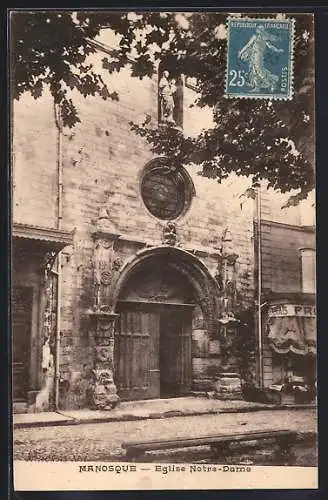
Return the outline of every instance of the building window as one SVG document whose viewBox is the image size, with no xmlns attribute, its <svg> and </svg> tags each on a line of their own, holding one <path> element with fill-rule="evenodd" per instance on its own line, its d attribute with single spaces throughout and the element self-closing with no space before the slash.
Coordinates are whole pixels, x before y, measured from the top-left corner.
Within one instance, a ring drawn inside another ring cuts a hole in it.
<svg viewBox="0 0 328 500">
<path fill-rule="evenodd" d="M 309 293 L 314 294 L 316 289 L 315 262 L 315 249 L 303 248 L 305 249 L 300 249 L 301 259 L 301 269 L 302 291 L 304 293 Z"/>
<path fill-rule="evenodd" d="M 183 167 L 177 169 L 170 167 L 167 158 L 157 158 L 149 163 L 144 170 L 141 181 L 141 194 L 146 207 L 152 215 L 162 220 L 173 220 L 184 214 L 189 208 L 193 197 L 195 193 L 193 184 L 191 179 Z"/>
</svg>

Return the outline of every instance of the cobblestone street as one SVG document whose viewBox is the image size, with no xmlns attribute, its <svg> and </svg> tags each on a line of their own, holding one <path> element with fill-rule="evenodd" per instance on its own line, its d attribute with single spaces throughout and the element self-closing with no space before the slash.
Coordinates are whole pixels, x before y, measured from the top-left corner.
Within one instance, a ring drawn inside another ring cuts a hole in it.
<svg viewBox="0 0 328 500">
<path fill-rule="evenodd" d="M 284 428 L 296 431 L 304 435 L 316 432 L 316 411 L 312 409 L 303 410 L 260 411 L 248 413 L 242 413 L 180 417 L 135 421 L 83 424 L 60 426 L 25 428 L 14 430 L 14 460 L 59 461 L 117 461 L 124 460 L 124 451 L 121 446 L 122 442 L 130 440 L 181 437 L 197 435 L 205 435 L 209 433 L 231 433 L 245 431 Z M 209 448 L 191 449 L 186 450 L 170 451 L 153 454 L 149 453 L 144 460 L 170 462 L 192 461 L 209 462 Z M 298 465 L 316 466 L 315 442 L 310 445 L 296 445 L 299 450 L 296 461 Z M 263 462 L 272 449 L 261 451 L 262 455 L 258 460 Z M 242 458 L 240 454 L 237 460 Z"/>
</svg>

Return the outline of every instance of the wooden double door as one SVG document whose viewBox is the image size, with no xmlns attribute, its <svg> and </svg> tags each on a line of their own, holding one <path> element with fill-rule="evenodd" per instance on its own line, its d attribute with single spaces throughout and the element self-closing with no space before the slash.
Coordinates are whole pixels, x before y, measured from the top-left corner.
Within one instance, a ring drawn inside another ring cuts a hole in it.
<svg viewBox="0 0 328 500">
<path fill-rule="evenodd" d="M 153 306 L 129 303 L 121 305 L 119 322 L 115 338 L 115 380 L 121 400 L 131 400 L 150 399 L 181 396 L 189 393 L 191 389 L 191 332 L 192 308 L 188 306 Z"/>
</svg>

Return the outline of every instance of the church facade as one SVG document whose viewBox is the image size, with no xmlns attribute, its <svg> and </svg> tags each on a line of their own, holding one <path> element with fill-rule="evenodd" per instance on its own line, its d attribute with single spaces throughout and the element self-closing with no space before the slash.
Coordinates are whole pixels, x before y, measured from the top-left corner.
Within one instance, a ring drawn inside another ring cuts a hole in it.
<svg viewBox="0 0 328 500">
<path fill-rule="evenodd" d="M 120 101 L 103 101 L 98 98 L 73 95 L 81 120 L 73 129 L 63 127 L 57 110 L 48 94 L 37 100 L 25 96 L 13 106 L 13 222 L 12 226 L 13 246 L 12 266 L 13 382 L 14 410 L 31 412 L 77 408 L 111 409 L 120 401 L 199 395 L 237 399 L 242 398 L 244 380 L 239 368 L 235 338 L 242 335 L 240 313 L 247 311 L 253 319 L 251 324 L 253 344 L 248 367 L 255 385 L 270 385 L 283 375 L 278 351 L 280 339 L 277 330 L 267 329 L 269 310 L 258 317 L 259 288 L 264 288 L 271 305 L 291 303 L 294 307 L 304 305 L 305 296 L 270 296 L 270 292 L 277 292 L 271 281 L 281 263 L 278 256 L 286 255 L 293 264 L 287 283 L 277 283 L 286 291 L 291 282 L 291 294 L 302 292 L 300 269 L 301 249 L 314 249 L 314 228 L 302 225 L 298 206 L 281 211 L 282 198 L 269 192 L 241 204 L 241 195 L 248 186 L 247 179 L 230 178 L 220 184 L 198 174 L 196 167 L 173 168 L 167 158 L 151 154 L 147 144 L 131 130 L 130 123 L 147 114 L 163 126 L 168 121 L 192 134 L 209 123 L 207 113 L 188 107 L 196 92 L 180 75 L 173 75 L 163 67 L 157 77 L 138 80 L 123 72 L 110 78 L 119 91 Z M 279 247 L 273 231 L 287 232 L 282 239 L 296 242 L 293 247 Z M 309 343 L 314 348 L 314 334 L 309 342 L 303 326 L 304 353 Z M 313 287 L 306 303 L 314 306 Z M 298 341 L 292 337 L 285 350 Z M 259 240 L 262 244 L 262 255 L 258 251 Z"/>
</svg>

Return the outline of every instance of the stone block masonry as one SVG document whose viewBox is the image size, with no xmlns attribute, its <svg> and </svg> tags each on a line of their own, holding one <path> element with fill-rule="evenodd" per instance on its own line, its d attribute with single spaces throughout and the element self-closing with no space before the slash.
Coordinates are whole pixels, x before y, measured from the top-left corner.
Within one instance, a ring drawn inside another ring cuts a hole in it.
<svg viewBox="0 0 328 500">
<path fill-rule="evenodd" d="M 79 249 L 74 250 L 74 260 L 81 262 L 81 270 L 71 270 L 71 299 L 67 295 L 66 301 L 74 302 L 75 318 L 63 312 L 62 319 L 75 336 L 76 342 L 75 350 L 80 353 L 79 358 L 81 362 L 88 363 L 88 357 L 78 340 L 82 337 L 80 318 L 94 304 L 93 269 L 91 264 L 93 248 L 90 238 L 100 207 L 106 206 L 111 222 L 126 240 L 138 239 L 143 244 L 150 242 L 155 245 L 160 243 L 163 224 L 152 216 L 144 206 L 139 188 L 142 169 L 152 157 L 145 143 L 130 130 L 129 121 L 143 113 L 156 108 L 157 96 L 151 83 L 146 81 L 139 89 L 138 100 L 134 102 L 134 111 L 129 108 L 129 94 L 120 93 L 120 102 L 100 102 L 92 98 L 83 100 L 76 98 L 81 117 L 81 122 L 74 131 L 74 137 L 65 137 L 63 146 L 64 158 L 64 216 L 63 223 L 66 228 L 76 227 L 75 239 L 79 244 Z M 224 227 L 233 226 L 233 240 L 237 242 L 237 252 L 240 256 L 240 274 L 249 271 L 250 299 L 253 287 L 251 265 L 253 261 L 253 249 L 250 234 L 252 230 L 252 217 L 238 213 L 238 200 L 233 204 L 230 198 L 235 194 L 231 189 L 231 196 L 227 195 L 226 188 L 211 181 L 197 176 L 197 171 L 189 170 L 195 184 L 196 196 L 188 213 L 176 225 L 181 246 L 190 250 L 201 247 L 207 252 L 198 257 L 211 269 L 213 275 L 216 270 L 218 249 Z M 66 375 L 70 383 L 70 392 L 74 394 L 68 402 L 70 406 L 79 405 L 82 396 L 75 388 L 83 383 L 80 378 L 74 379 L 73 374 L 76 369 L 74 361 L 69 367 L 70 373 Z M 119 244 L 121 256 L 132 255 L 142 247 L 122 240 Z M 213 371 L 213 362 L 208 360 L 209 372 Z M 235 221 L 236 213 L 241 219 L 238 225 Z M 66 267 L 74 266 L 73 260 Z M 199 378 L 195 371 L 195 377 Z"/>
<path fill-rule="evenodd" d="M 15 104 L 14 135 L 14 221 L 49 228 L 57 227 L 57 161 L 63 161 L 63 210 L 62 229 L 70 231 L 74 230 L 73 247 L 62 261 L 60 376 L 60 406 L 65 409 L 85 407 L 88 403 L 89 381 L 93 367 L 94 340 L 87 317 L 95 302 L 94 271 L 94 243 L 92 236 L 100 209 L 105 207 L 110 221 L 119 236 L 117 251 L 123 265 L 139 251 L 149 245 L 160 245 L 164 223 L 151 215 L 143 203 L 140 191 L 140 181 L 143 168 L 153 157 L 146 143 L 131 131 L 129 122 L 149 114 L 155 119 L 157 115 L 157 78 L 140 81 L 132 78 L 126 73 L 116 78 L 120 98 L 119 102 L 92 97 L 84 98 L 76 92 L 72 96 L 82 122 L 72 129 L 64 129 L 62 140 L 62 159 L 57 158 L 57 139 L 51 98 L 47 94 L 40 100 L 25 98 Z M 220 251 L 222 234 L 227 227 L 230 231 L 235 251 L 238 255 L 237 268 L 237 287 L 245 304 L 252 305 L 254 298 L 253 200 L 246 201 L 241 211 L 239 195 L 248 184 L 248 180 L 233 178 L 221 184 L 197 175 L 198 167 L 188 167 L 196 192 L 189 211 L 176 222 L 179 246 L 193 253 L 205 264 L 213 277 L 217 270 L 217 258 Z M 220 348 L 218 340 L 206 338 L 202 325 L 193 327 L 193 348 L 194 356 L 192 367 L 196 390 L 210 385 L 199 381 L 211 378 L 220 364 Z M 188 110 L 185 110 L 185 120 L 188 125 Z"/>
<path fill-rule="evenodd" d="M 13 109 L 14 116 L 13 125 L 13 216 L 14 222 L 34 225 L 49 228 L 55 228 L 57 219 L 57 139 L 52 98 L 46 92 L 42 99 L 35 100 L 30 96 L 24 94 L 18 102 L 14 102 Z"/>
</svg>

